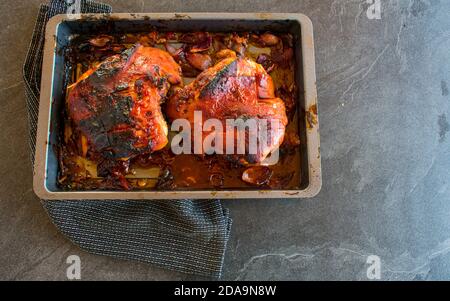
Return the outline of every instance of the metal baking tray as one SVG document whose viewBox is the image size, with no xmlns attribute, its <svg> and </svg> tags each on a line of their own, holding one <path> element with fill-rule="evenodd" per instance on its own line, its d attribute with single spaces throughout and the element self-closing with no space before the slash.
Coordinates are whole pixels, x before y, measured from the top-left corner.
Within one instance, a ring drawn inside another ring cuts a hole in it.
<svg viewBox="0 0 450 301">
<path fill-rule="evenodd" d="M 301 14 L 259 13 L 143 13 L 136 14 L 125 13 L 116 14 L 99 14 L 57 15 L 48 22 L 46 31 L 42 75 L 41 90 L 33 184 L 35 193 L 42 199 L 50 200 L 65 199 L 69 200 L 92 199 L 138 199 L 142 200 L 159 199 L 205 199 L 218 198 L 223 199 L 244 198 L 303 198 L 315 196 L 321 190 L 321 169 L 319 127 L 317 112 L 317 98 L 313 30 L 312 21 L 306 16 Z M 301 159 L 301 181 L 299 190 L 256 190 L 160 191 L 64 191 L 57 187 L 58 165 L 58 158 L 52 146 L 56 143 L 59 124 L 57 117 L 64 105 L 63 90 L 64 80 L 64 58 L 61 49 L 67 45 L 74 34 L 121 32 L 126 33 L 144 31 L 151 27 L 164 31 L 188 31 L 233 32 L 261 30 L 277 32 L 288 32 L 297 37 L 294 46 L 297 65 L 295 77 L 300 92 L 298 98 L 300 138 L 303 142 L 300 147 Z"/>
</svg>

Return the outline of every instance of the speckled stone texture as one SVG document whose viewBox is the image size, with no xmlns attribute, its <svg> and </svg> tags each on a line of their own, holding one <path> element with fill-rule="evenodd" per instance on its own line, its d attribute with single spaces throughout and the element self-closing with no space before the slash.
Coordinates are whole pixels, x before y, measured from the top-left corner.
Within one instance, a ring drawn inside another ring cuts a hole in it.
<svg viewBox="0 0 450 301">
<path fill-rule="evenodd" d="M 223 202 L 230 210 L 234 221 L 225 261 L 224 280 L 298 280 L 367 279 L 367 255 L 378 255 L 381 260 L 381 278 L 385 280 L 430 279 L 450 279 L 450 17 L 450 0 L 382 0 L 381 20 L 369 20 L 366 14 L 368 6 L 365 0 L 219 1 L 131 1 L 103 1 L 112 5 L 115 12 L 180 12 L 184 11 L 273 12 L 295 12 L 307 14 L 314 23 L 323 173 L 323 189 L 314 199 L 292 200 L 232 200 Z M 82 280 L 195 280 L 200 278 L 168 271 L 149 265 L 87 254 L 64 238 L 51 223 L 32 190 L 32 176 L 28 153 L 26 111 L 21 70 L 40 1 L 36 0 L 0 1 L 0 95 L 1 99 L 0 118 L 0 279 L 66 280 L 66 257 L 75 253 L 82 258 Z"/>
</svg>

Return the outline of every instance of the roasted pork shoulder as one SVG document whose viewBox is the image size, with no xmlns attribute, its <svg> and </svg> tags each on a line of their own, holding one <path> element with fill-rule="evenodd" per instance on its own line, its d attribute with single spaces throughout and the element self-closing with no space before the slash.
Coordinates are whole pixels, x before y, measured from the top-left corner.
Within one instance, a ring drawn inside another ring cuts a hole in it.
<svg viewBox="0 0 450 301">
<path fill-rule="evenodd" d="M 223 125 L 223 131 L 227 130 L 226 119 L 240 119 L 244 120 L 253 119 L 276 121 L 275 128 L 268 122 L 267 133 L 267 144 L 258 149 L 257 153 L 248 153 L 239 157 L 250 163 L 260 163 L 283 142 L 285 128 L 288 122 L 284 102 L 279 98 L 275 97 L 273 80 L 261 65 L 251 60 L 232 53 L 211 67 L 200 73 L 193 82 L 183 88 L 178 89 L 170 99 L 167 106 L 167 116 L 173 120 L 180 118 L 188 119 L 192 127 L 194 123 L 194 111 L 201 111 L 203 123 L 210 118 L 218 119 Z M 224 151 L 226 146 L 225 133 L 218 133 L 218 139 L 223 139 Z M 247 142 L 250 136 L 256 133 L 248 131 L 237 135 L 245 135 Z M 246 153 L 249 149 L 246 144 Z M 255 135 L 260 136 L 261 132 Z"/>
<path fill-rule="evenodd" d="M 167 143 L 168 128 L 161 111 L 160 105 L 166 96 L 171 84 L 179 84 L 181 80 L 181 68 L 167 52 L 154 48 L 138 45 L 118 55 L 111 56 L 93 68 L 84 73 L 78 81 L 69 87 L 68 104 L 69 116 L 73 122 L 75 127 L 82 135 L 87 143 L 87 147 L 92 155 L 115 160 L 125 160 L 140 154 L 153 152 L 162 149 Z"/>
</svg>

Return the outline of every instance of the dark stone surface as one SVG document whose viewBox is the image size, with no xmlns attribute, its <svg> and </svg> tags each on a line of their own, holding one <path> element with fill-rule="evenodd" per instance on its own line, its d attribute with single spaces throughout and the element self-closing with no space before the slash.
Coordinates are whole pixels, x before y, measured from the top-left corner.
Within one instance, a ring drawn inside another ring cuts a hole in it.
<svg viewBox="0 0 450 301">
<path fill-rule="evenodd" d="M 225 201 L 224 205 L 230 208 L 234 222 L 225 261 L 224 279 L 293 280 L 322 279 L 366 279 L 367 256 L 373 254 L 381 258 L 381 279 L 450 279 L 450 135 L 449 131 L 450 101 L 448 90 L 450 82 L 450 2 L 441 0 L 383 0 L 381 21 L 366 18 L 367 5 L 365 0 L 305 1 L 163 1 L 156 1 L 105 1 L 112 4 L 115 12 L 219 11 L 240 12 L 300 12 L 309 16 L 314 22 L 323 172 L 323 189 L 316 198 L 301 200 L 279 200 Z M 21 69 L 40 0 L 0 2 L 0 60 L 1 64 L 0 153 L 0 279 L 66 279 L 66 257 L 75 253 L 82 258 L 82 279 L 165 280 L 193 279 L 197 277 L 166 271 L 150 265 L 87 254 L 64 238 L 51 223 L 32 190 L 32 176 L 28 156 L 26 113 Z"/>
</svg>

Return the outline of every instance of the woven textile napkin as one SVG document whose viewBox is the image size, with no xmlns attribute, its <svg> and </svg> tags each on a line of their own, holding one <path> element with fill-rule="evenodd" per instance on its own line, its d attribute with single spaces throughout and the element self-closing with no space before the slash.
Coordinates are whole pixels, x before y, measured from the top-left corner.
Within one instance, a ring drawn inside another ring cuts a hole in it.
<svg viewBox="0 0 450 301">
<path fill-rule="evenodd" d="M 230 231 L 231 221 L 228 210 L 222 207 L 219 200 L 175 200 L 153 201 L 110 200 L 48 201 L 42 200 L 43 205 L 53 222 L 66 237 L 86 251 L 96 254 L 151 263 L 166 268 L 181 272 L 216 278 L 221 276 L 224 255 Z M 54 15 L 67 13 L 68 6 L 65 0 L 52 0 L 47 4 L 41 5 L 26 60 L 23 68 L 28 112 L 30 135 L 31 160 L 34 161 L 38 112 L 43 49 L 46 23 Z M 111 13 L 111 6 L 87 0 L 81 0 L 81 13 Z"/>
</svg>

